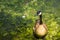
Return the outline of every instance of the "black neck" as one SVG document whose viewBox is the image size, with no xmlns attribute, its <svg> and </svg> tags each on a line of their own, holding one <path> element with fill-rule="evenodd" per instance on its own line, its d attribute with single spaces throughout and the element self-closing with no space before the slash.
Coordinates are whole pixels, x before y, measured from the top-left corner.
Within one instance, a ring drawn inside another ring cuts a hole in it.
<svg viewBox="0 0 60 40">
<path fill-rule="evenodd" d="M 40 24 L 44 23 L 42 21 L 42 15 L 43 14 L 39 15 Z"/>
</svg>

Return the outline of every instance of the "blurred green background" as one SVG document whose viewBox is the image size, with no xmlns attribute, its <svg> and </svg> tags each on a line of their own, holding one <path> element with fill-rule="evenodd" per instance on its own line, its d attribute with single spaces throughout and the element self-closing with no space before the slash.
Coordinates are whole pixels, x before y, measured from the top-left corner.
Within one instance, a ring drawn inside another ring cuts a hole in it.
<svg viewBox="0 0 60 40">
<path fill-rule="evenodd" d="M 43 14 L 43 22 L 47 25 L 48 29 L 48 33 L 46 37 L 44 38 L 47 40 L 60 40 L 60 0 L 0 0 L 0 40 L 33 40 L 34 39 L 33 34 L 33 30 L 32 29 L 34 26 L 36 18 L 37 19 L 39 18 L 36 16 L 36 12 L 39 10 L 41 10 Z M 25 15 L 25 19 L 24 17 Z"/>
</svg>

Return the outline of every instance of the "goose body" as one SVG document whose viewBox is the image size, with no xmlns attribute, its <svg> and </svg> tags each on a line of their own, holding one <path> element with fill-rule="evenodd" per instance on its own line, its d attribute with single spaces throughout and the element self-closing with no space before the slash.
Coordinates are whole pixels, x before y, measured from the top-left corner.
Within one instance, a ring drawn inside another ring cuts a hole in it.
<svg viewBox="0 0 60 40">
<path fill-rule="evenodd" d="M 37 35 L 42 37 L 42 36 L 46 35 L 47 31 L 47 30 L 44 24 L 41 24 L 43 25 L 39 25 L 36 29 L 35 32 Z"/>
</svg>

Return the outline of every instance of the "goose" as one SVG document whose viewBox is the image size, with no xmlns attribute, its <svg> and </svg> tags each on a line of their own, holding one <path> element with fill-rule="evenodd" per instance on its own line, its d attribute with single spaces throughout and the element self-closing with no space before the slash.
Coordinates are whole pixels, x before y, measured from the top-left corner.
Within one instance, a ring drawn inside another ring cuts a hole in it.
<svg viewBox="0 0 60 40">
<path fill-rule="evenodd" d="M 39 18 L 39 19 L 36 20 L 35 25 L 33 28 L 33 33 L 35 38 L 43 38 L 47 35 L 48 31 L 46 24 L 43 23 L 42 19 L 42 15 L 41 11 L 38 11 L 37 14 Z"/>
</svg>

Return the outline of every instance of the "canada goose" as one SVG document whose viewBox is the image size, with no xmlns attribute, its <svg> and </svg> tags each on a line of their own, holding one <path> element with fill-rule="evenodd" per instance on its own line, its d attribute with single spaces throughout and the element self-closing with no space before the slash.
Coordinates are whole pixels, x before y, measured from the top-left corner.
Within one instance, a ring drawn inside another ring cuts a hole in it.
<svg viewBox="0 0 60 40">
<path fill-rule="evenodd" d="M 48 30 L 47 31 L 47 26 L 43 23 L 42 19 L 42 15 L 41 11 L 38 11 L 37 14 L 39 17 L 38 21 L 37 19 L 35 25 L 33 28 L 33 31 L 34 37 L 38 38 L 42 38 L 46 36 L 44 35 L 46 35 Z"/>
</svg>

